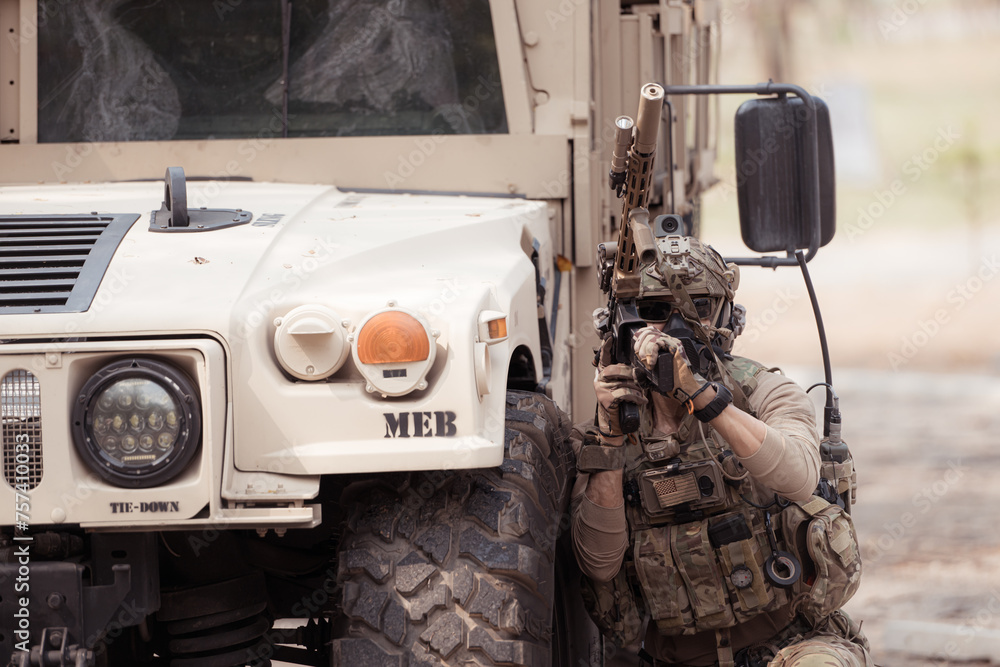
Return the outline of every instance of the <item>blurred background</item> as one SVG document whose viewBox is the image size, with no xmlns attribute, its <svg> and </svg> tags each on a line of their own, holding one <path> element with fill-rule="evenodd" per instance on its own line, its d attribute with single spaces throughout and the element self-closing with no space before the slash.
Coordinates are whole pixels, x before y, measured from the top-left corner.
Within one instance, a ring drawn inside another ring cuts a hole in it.
<svg viewBox="0 0 1000 667">
<path fill-rule="evenodd" d="M 989 0 L 725 0 L 720 73 L 721 83 L 795 82 L 826 101 L 831 111 L 837 167 L 837 233 L 810 264 L 827 331 L 847 442 L 851 445 L 859 477 L 858 504 L 854 512 L 866 568 L 861 589 L 847 609 L 863 622 L 879 665 L 940 665 L 1000 661 L 1000 489 L 992 475 L 1000 462 L 1000 127 L 1000 1 Z M 799 270 L 744 267 L 738 298 L 748 309 L 747 326 L 735 352 L 778 367 L 805 386 L 822 380 L 820 349 L 811 308 Z M 723 98 L 721 102 L 718 183 L 704 201 L 704 237 L 728 256 L 748 254 L 739 236 L 731 121 L 740 100 Z M 824 398 L 821 390 L 813 391 L 818 406 Z"/>
</svg>

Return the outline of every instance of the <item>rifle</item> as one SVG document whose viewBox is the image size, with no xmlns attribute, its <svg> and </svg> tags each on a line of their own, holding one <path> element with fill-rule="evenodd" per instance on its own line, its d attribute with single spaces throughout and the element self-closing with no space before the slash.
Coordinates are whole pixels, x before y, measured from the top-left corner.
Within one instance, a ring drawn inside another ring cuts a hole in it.
<svg viewBox="0 0 1000 667">
<path fill-rule="evenodd" d="M 642 372 L 647 380 L 662 393 L 671 392 L 673 382 L 672 355 L 663 350 L 652 371 L 636 357 L 633 346 L 634 333 L 647 325 L 639 316 L 636 305 L 641 286 L 640 267 L 656 260 L 657 251 L 649 221 L 648 201 L 650 197 L 658 132 L 665 92 L 659 84 L 651 83 L 642 86 L 636 123 L 629 116 L 621 116 L 615 120 L 615 140 L 609 177 L 609 185 L 623 201 L 617 244 L 600 244 L 598 248 L 601 287 L 609 296 L 607 321 L 598 324 L 603 337 L 612 336 L 612 363 L 628 363 Z M 619 423 L 624 434 L 636 431 L 639 425 L 639 410 L 636 404 L 624 403 L 619 406 Z"/>
</svg>

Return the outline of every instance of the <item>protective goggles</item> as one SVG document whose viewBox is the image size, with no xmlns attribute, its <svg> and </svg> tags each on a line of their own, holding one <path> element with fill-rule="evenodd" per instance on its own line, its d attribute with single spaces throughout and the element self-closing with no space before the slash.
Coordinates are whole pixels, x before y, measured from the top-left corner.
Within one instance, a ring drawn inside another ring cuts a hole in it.
<svg viewBox="0 0 1000 667">
<path fill-rule="evenodd" d="M 660 300 L 645 300 L 637 303 L 637 310 L 640 318 L 647 322 L 658 323 L 667 321 L 672 313 L 676 310 L 676 302 Z M 715 300 L 709 297 L 692 299 L 700 319 L 708 319 L 713 316 L 715 307 Z"/>
</svg>

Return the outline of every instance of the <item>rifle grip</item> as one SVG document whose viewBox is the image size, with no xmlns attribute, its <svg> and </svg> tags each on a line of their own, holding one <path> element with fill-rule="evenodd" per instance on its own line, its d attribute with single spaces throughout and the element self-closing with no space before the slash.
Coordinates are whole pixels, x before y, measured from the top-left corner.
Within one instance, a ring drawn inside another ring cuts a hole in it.
<svg viewBox="0 0 1000 667">
<path fill-rule="evenodd" d="M 629 434 L 638 430 L 640 422 L 640 413 L 638 404 L 628 402 L 624 402 L 619 405 L 619 425 L 620 429 L 623 434 Z"/>
</svg>

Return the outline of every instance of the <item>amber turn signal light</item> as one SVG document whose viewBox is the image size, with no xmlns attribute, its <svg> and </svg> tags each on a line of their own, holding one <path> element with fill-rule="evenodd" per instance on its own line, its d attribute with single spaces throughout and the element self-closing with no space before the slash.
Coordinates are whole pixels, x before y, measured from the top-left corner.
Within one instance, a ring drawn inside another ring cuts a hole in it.
<svg viewBox="0 0 1000 667">
<path fill-rule="evenodd" d="M 490 339 L 497 339 L 506 338 L 507 334 L 506 318 L 502 318 L 500 319 L 492 320 L 488 322 L 488 331 Z"/>
<path fill-rule="evenodd" d="M 506 340 L 508 336 L 507 323 L 507 317 L 504 312 L 491 310 L 485 310 L 480 312 L 478 319 L 478 340 L 491 345 Z"/>
<path fill-rule="evenodd" d="M 385 311 L 370 318 L 358 334 L 357 343 L 357 352 L 359 361 L 364 364 L 405 363 L 426 360 L 430 353 L 430 341 L 424 328 L 418 320 L 409 314 L 398 311 Z"/>
</svg>

